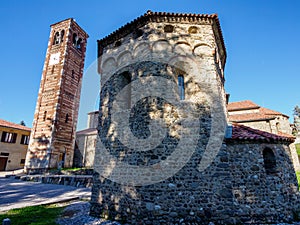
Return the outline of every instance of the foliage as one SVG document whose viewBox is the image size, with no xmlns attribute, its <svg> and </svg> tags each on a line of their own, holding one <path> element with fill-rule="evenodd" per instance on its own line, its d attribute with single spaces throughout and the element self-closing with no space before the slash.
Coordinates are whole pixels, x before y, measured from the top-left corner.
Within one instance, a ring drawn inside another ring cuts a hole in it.
<svg viewBox="0 0 300 225">
<path fill-rule="evenodd" d="M 300 108 L 297 104 L 294 109 L 294 115 L 300 117 Z"/>
<path fill-rule="evenodd" d="M 23 126 L 27 126 L 26 125 L 24 121 L 23 119 L 22 122 L 21 120 L 19 124 Z"/>
<path fill-rule="evenodd" d="M 11 224 L 16 225 L 55 225 L 56 223 L 55 221 L 60 214 L 61 214 L 64 207 L 58 207 L 57 205 L 53 204 L 51 205 L 45 206 L 32 206 L 19 209 L 13 209 L 6 212 L 2 214 L 1 212 L 0 217 L 0 221 L 3 221 L 3 219 L 8 218 L 11 220 Z"/>
<path fill-rule="evenodd" d="M 75 168 L 62 168 L 62 170 L 67 171 L 78 171 L 86 169 L 84 168 L 79 168 L 73 167 Z"/>
</svg>

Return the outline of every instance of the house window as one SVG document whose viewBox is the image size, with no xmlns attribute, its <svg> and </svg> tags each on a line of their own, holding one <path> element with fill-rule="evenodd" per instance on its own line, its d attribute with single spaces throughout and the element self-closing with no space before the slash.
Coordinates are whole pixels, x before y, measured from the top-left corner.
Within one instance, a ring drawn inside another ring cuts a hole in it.
<svg viewBox="0 0 300 225">
<path fill-rule="evenodd" d="M 29 136 L 27 135 L 22 135 L 20 144 L 23 144 L 28 145 L 29 143 Z"/>
<path fill-rule="evenodd" d="M 276 173 L 276 159 L 273 151 L 269 148 L 265 148 L 263 151 L 264 169 L 265 167 L 266 174 L 268 175 Z"/>
<path fill-rule="evenodd" d="M 184 81 L 184 77 L 181 75 L 179 75 L 178 78 L 178 88 L 180 100 L 184 100 L 185 98 L 185 94 Z"/>
<path fill-rule="evenodd" d="M 20 162 L 20 164 L 25 164 L 25 159 L 21 159 Z"/>
<path fill-rule="evenodd" d="M 1 139 L 1 142 L 14 143 L 16 143 L 17 134 L 15 133 L 11 133 L 3 131 Z"/>
<path fill-rule="evenodd" d="M 9 153 L 1 152 L 0 155 L 3 156 L 9 156 Z"/>
</svg>

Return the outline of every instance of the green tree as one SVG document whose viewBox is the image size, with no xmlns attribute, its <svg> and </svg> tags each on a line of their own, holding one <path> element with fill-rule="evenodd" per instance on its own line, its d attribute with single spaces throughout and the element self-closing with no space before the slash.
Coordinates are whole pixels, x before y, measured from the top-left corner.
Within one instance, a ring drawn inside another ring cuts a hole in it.
<svg viewBox="0 0 300 225">
<path fill-rule="evenodd" d="M 25 122 L 22 120 L 19 124 L 23 126 L 26 126 Z"/>
</svg>

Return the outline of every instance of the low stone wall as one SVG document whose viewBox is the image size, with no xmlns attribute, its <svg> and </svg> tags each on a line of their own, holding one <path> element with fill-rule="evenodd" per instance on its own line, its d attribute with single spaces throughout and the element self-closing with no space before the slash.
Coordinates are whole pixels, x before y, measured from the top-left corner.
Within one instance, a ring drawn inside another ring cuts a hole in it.
<svg viewBox="0 0 300 225">
<path fill-rule="evenodd" d="M 93 183 L 93 177 L 90 175 L 27 175 L 19 177 L 21 178 L 19 179 L 25 181 L 42 182 L 40 183 L 54 184 L 65 185 L 79 187 L 92 187 Z"/>
</svg>

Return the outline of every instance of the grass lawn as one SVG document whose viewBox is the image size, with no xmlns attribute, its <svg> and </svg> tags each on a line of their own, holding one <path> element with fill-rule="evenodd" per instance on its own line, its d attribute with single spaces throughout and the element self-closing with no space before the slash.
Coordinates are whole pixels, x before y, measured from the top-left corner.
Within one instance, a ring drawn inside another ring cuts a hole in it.
<svg viewBox="0 0 300 225">
<path fill-rule="evenodd" d="M 300 160 L 300 144 L 296 144 L 295 146 L 296 146 L 297 153 Z M 300 172 L 296 172 L 298 183 L 299 189 L 300 191 Z"/>
<path fill-rule="evenodd" d="M 56 223 L 55 221 L 57 217 L 61 214 L 65 206 L 58 206 L 54 204 L 50 205 L 38 206 L 32 206 L 19 209 L 14 209 L 4 213 L 0 214 L 0 222 L 2 223 L 3 219 L 8 218 L 11 220 L 11 224 L 14 225 L 55 225 Z"/>
<path fill-rule="evenodd" d="M 298 156 L 300 157 L 300 144 L 295 144 Z"/>
</svg>

